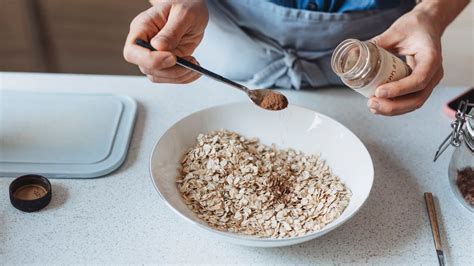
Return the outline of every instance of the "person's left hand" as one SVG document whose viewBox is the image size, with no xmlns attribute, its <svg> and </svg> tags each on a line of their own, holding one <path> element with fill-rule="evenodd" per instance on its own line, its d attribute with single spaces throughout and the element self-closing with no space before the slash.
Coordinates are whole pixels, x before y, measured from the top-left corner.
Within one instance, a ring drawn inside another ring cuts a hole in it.
<svg viewBox="0 0 474 266">
<path fill-rule="evenodd" d="M 435 20 L 429 13 L 415 9 L 399 18 L 390 28 L 380 35 L 372 39 L 377 45 L 397 54 L 406 56 L 408 65 L 413 69 L 412 74 L 407 77 L 400 80 L 384 84 L 378 87 L 375 94 L 376 96 L 369 99 L 368 106 L 373 113 L 390 116 L 403 114 L 420 108 L 431 94 L 434 88 L 440 81 L 444 74 L 442 65 L 441 40 L 442 30 L 440 26 L 436 25 Z"/>
</svg>

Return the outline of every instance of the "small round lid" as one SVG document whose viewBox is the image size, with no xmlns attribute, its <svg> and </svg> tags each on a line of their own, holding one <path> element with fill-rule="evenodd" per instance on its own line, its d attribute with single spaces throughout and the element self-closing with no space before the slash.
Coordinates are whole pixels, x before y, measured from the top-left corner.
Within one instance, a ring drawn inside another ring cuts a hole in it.
<svg viewBox="0 0 474 266">
<path fill-rule="evenodd" d="M 45 177 L 38 175 L 25 175 L 17 178 L 11 183 L 9 188 L 10 198 L 11 204 L 16 208 L 22 211 L 28 212 L 32 212 L 37 211 L 43 208 L 48 205 L 51 199 L 52 195 L 51 184 L 49 180 Z"/>
</svg>

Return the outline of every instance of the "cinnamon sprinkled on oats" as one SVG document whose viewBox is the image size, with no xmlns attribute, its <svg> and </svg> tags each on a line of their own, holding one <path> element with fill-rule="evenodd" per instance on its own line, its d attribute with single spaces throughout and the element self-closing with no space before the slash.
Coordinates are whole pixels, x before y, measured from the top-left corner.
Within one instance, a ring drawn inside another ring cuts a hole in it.
<svg viewBox="0 0 474 266">
<path fill-rule="evenodd" d="M 349 203 L 351 192 L 338 177 L 332 174 L 330 169 L 320 157 L 315 155 L 307 155 L 291 149 L 279 150 L 274 145 L 268 146 L 258 143 L 258 139 L 247 139 L 233 132 L 221 130 L 198 135 L 197 144 L 186 153 L 182 161 L 181 175 L 177 181 L 179 190 L 188 207 L 211 226 L 219 230 L 262 237 L 282 238 L 305 235 L 320 229 L 340 216 Z"/>
</svg>

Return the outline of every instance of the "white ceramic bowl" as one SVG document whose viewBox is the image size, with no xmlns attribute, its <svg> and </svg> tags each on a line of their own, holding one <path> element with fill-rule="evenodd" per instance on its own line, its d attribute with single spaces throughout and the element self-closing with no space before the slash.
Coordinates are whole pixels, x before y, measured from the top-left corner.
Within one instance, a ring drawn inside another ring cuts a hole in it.
<svg viewBox="0 0 474 266">
<path fill-rule="evenodd" d="M 374 174 L 372 160 L 367 150 L 361 141 L 349 130 L 335 120 L 311 110 L 291 105 L 285 110 L 276 112 L 264 110 L 249 103 L 236 103 L 214 107 L 199 111 L 188 116 L 179 121 L 166 131 L 155 146 L 150 161 L 150 171 L 156 190 L 169 207 L 181 217 L 215 236 L 234 243 L 251 246 L 272 247 L 292 245 L 304 242 L 321 236 L 336 228 L 351 218 L 360 208 L 368 197 L 372 186 Z M 226 129 L 234 131 L 248 137 L 258 137 L 262 143 L 267 144 L 275 143 L 279 148 L 294 148 L 308 154 L 315 153 L 320 153 L 332 169 L 335 174 L 339 176 L 352 191 L 352 195 L 349 205 L 340 217 L 322 229 L 313 233 L 302 236 L 283 239 L 268 239 L 223 232 L 213 229 L 195 215 L 184 203 L 175 183 L 181 158 L 190 147 L 194 146 L 196 137 L 201 133 L 205 133 L 219 129 Z"/>
</svg>

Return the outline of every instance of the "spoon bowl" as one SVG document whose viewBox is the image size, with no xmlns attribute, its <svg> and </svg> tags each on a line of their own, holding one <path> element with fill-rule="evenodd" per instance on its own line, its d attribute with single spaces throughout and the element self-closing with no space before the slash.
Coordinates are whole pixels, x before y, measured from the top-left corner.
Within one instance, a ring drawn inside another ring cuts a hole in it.
<svg viewBox="0 0 474 266">
<path fill-rule="evenodd" d="M 288 105 L 288 101 L 286 97 L 282 93 L 268 89 L 257 89 L 253 90 L 248 90 L 247 94 L 252 102 L 260 107 L 264 109 L 273 111 L 277 111 L 285 109 Z"/>
</svg>

